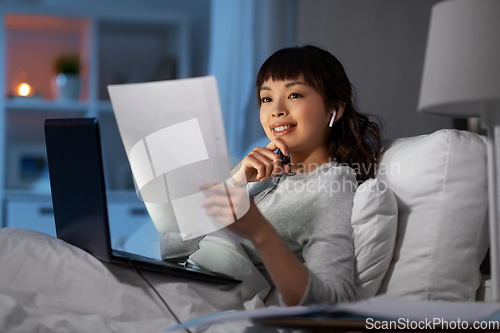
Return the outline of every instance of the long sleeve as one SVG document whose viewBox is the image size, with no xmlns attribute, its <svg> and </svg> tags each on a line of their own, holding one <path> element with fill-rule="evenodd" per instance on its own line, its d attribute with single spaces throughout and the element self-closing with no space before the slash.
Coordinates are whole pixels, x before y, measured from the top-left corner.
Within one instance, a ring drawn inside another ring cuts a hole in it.
<svg viewBox="0 0 500 333">
<path fill-rule="evenodd" d="M 303 207 L 294 215 L 293 224 L 290 234 L 302 247 L 302 255 L 304 263 L 309 270 L 308 287 L 299 305 L 326 302 L 336 302 L 354 300 L 356 293 L 354 281 L 354 252 L 350 219 L 353 196 L 350 192 L 343 192 L 331 197 L 321 198 Z"/>
<path fill-rule="evenodd" d="M 266 219 L 270 222 L 290 248 L 309 270 L 309 278 L 305 293 L 300 304 L 305 305 L 316 303 L 354 300 L 356 295 L 356 288 L 354 282 L 354 253 L 351 222 L 350 220 L 356 185 L 355 173 L 351 168 L 333 163 L 321 166 L 309 174 L 284 174 L 275 187 L 266 189 L 254 197 L 257 206 Z M 260 257 L 254 246 L 248 241 L 244 241 L 243 246 L 254 263 L 262 268 Z"/>
</svg>

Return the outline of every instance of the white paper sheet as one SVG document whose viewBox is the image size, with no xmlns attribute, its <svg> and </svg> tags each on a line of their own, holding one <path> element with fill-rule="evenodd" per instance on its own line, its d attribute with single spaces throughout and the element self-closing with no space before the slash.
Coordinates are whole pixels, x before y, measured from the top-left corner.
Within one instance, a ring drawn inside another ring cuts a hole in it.
<svg viewBox="0 0 500 333">
<path fill-rule="evenodd" d="M 230 178 L 229 161 L 216 81 L 214 76 L 188 79 L 107 86 L 120 133 L 132 170 L 139 197 L 144 201 L 158 232 L 179 232 L 187 239 L 210 233 L 224 226 L 207 216 L 201 206 L 205 196 L 199 189 L 200 184 L 208 182 L 223 182 Z"/>
</svg>

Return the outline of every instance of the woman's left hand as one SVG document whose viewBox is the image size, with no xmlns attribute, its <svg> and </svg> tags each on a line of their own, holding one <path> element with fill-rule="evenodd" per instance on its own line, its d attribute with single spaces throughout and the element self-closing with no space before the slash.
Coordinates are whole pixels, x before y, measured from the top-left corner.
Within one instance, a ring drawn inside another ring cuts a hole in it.
<svg viewBox="0 0 500 333">
<path fill-rule="evenodd" d="M 255 205 L 250 199 L 246 190 L 241 188 L 231 186 L 227 186 L 229 197 L 226 191 L 224 184 L 206 183 L 199 188 L 207 193 L 207 197 L 202 205 L 206 210 L 206 214 L 225 226 L 230 230 L 240 236 L 254 241 L 258 236 L 259 232 L 263 230 L 268 224 Z"/>
</svg>

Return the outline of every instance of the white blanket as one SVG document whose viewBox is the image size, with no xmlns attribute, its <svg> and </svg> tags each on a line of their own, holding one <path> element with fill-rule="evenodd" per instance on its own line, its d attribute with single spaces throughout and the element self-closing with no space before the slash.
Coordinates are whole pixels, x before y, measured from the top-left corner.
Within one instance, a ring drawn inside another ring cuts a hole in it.
<svg viewBox="0 0 500 333">
<path fill-rule="evenodd" d="M 161 332 L 177 323 L 158 298 L 134 270 L 124 267 L 104 264 L 85 252 L 51 236 L 27 230 L 11 228 L 0 229 L 0 332 Z M 150 280 L 182 322 L 203 315 L 228 310 L 242 310 L 250 306 L 253 299 L 243 292 L 241 286 L 223 286 L 153 273 L 145 273 L 146 277 Z M 242 323 L 199 329 L 195 332 L 243 332 L 249 323 Z M 218 247 L 207 241 L 201 246 Z M 236 257 L 238 254 L 236 250 L 228 253 Z M 252 284 L 253 288 L 260 288 L 262 284 Z M 254 306 L 259 302 L 254 300 Z"/>
</svg>

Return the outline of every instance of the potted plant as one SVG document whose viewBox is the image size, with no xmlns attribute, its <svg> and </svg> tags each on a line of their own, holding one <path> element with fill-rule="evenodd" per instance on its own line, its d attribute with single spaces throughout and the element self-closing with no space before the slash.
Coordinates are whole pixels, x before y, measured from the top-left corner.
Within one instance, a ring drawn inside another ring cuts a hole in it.
<svg viewBox="0 0 500 333">
<path fill-rule="evenodd" d="M 56 89 L 56 98 L 60 100 L 76 100 L 80 99 L 82 85 L 82 81 L 79 75 L 80 71 L 80 61 L 78 55 L 70 54 L 64 54 L 55 59 L 54 68 L 56 75 L 55 83 Z"/>
</svg>

